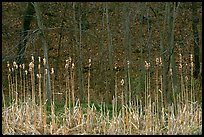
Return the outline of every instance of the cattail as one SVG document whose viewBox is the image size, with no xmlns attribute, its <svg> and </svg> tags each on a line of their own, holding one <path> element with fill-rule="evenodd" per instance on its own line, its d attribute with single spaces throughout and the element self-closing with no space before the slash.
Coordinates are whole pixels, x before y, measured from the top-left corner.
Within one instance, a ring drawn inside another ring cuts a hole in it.
<svg viewBox="0 0 204 137">
<path fill-rule="evenodd" d="M 72 96 L 73 106 L 73 108 L 75 103 L 75 99 L 74 90 L 75 90 L 74 87 L 74 74 L 75 76 L 74 70 L 74 66 L 75 66 L 73 62 L 72 65 L 70 69 L 71 69 L 71 88 Z M 70 61 L 70 63 L 71 63 L 71 62 Z"/>
<path fill-rule="evenodd" d="M 51 134 L 53 129 L 54 131 L 55 125 L 55 116 L 54 118 L 55 113 L 54 104 L 55 106 L 54 99 L 54 93 L 55 95 L 54 90 L 54 68 L 51 68 L 52 82 L 53 82 L 52 85 L 53 88 L 52 89 L 53 94 L 52 95 L 53 97 L 51 101 L 52 101 L 51 106 L 52 120 L 51 124 L 52 122 L 51 127 Z"/>
<path fill-rule="evenodd" d="M 69 114 L 67 111 L 67 107 L 69 107 L 68 111 L 69 109 L 69 112 L 70 112 L 71 108 L 71 99 L 70 95 L 71 97 L 70 93 L 71 95 L 70 91 L 71 93 L 70 88 L 69 74 L 69 70 L 68 69 L 70 64 L 69 61 L 70 63 L 70 58 L 67 60 L 66 61 L 65 67 L 66 71 L 66 85 L 65 89 L 66 87 L 65 91 L 66 89 L 65 98 L 65 102 L 64 109 L 65 117 L 64 117 L 66 122 L 67 118 L 67 114 L 69 118 L 69 121 L 70 121 L 70 117 L 70 113 Z M 69 126 L 72 124 L 69 122 L 68 125 L 69 123 L 68 127 Z M 64 132 L 66 132 L 66 129 L 64 129 Z M 64 122 L 64 127 L 66 125 Z"/>
<path fill-rule="evenodd" d="M 14 60 L 13 65 L 14 69 L 15 68 L 17 64 L 16 63 Z"/>
<path fill-rule="evenodd" d="M 18 66 L 15 61 L 13 63 L 13 68 L 14 66 L 13 70 L 15 74 L 15 81 L 14 79 L 15 83 L 15 91 L 16 97 L 15 95 L 16 98 L 15 99 L 16 107 L 18 103 L 18 81 L 17 76 L 18 78 L 17 73 Z M 15 69 L 16 69 L 16 70 L 15 71 Z"/>
<path fill-rule="evenodd" d="M 89 65 L 88 78 L 88 103 L 87 116 L 87 125 L 89 129 L 90 119 L 90 71 L 91 63 L 91 59 L 89 59 Z"/>
<path fill-rule="evenodd" d="M 47 59 L 43 58 L 43 63 L 44 67 L 46 64 L 46 60 Z"/>
<path fill-rule="evenodd" d="M 129 106 L 131 103 L 131 91 L 132 93 L 131 89 L 131 85 L 130 74 L 130 69 L 129 71 L 130 65 L 130 61 L 127 61 L 128 71 L 127 69 L 128 76 L 127 74 L 128 80 L 128 85 L 129 99 Z"/>
<path fill-rule="evenodd" d="M 124 99 L 123 88 L 122 91 L 122 97 L 121 95 L 122 99 L 121 104 L 122 102 L 121 106 L 122 104 L 122 113 L 123 127 L 123 132 L 125 135 L 125 127 L 126 129 L 125 122 L 125 117 L 124 104 Z M 124 79 L 121 80 L 121 84 L 123 87 L 124 83 Z"/>
<path fill-rule="evenodd" d="M 9 73 L 8 71 L 8 75 L 9 89 L 9 100 L 10 102 L 11 100 L 10 105 L 12 104 L 12 100 L 11 95 L 13 91 L 12 90 L 12 81 L 11 70 L 10 66 L 9 61 L 7 61 L 7 65 L 8 69 Z"/>
</svg>

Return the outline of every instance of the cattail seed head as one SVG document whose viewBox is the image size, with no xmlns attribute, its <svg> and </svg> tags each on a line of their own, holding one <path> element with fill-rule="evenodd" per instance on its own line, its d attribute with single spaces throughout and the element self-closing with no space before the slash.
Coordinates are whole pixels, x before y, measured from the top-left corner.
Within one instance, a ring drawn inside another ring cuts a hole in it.
<svg viewBox="0 0 204 137">
<path fill-rule="evenodd" d="M 16 63 L 15 68 L 18 69 L 18 65 Z"/>
<path fill-rule="evenodd" d="M 46 60 L 47 59 L 43 58 L 43 63 L 45 67 L 46 64 Z"/>
<path fill-rule="evenodd" d="M 31 59 L 34 64 L 34 56 L 32 54 Z"/>
<path fill-rule="evenodd" d="M 66 60 L 65 68 L 68 69 L 69 65 L 69 60 Z"/>
<path fill-rule="evenodd" d="M 179 69 L 182 69 L 182 64 L 180 62 L 179 67 Z"/>
<path fill-rule="evenodd" d="M 70 63 L 69 62 L 69 60 L 66 60 L 66 64 Z"/>
<path fill-rule="evenodd" d="M 146 61 L 145 62 L 145 65 L 146 69 L 149 69 L 150 65 L 151 64 Z"/>
<path fill-rule="evenodd" d="M 25 69 L 25 64 L 22 64 L 22 68 Z"/>
<path fill-rule="evenodd" d="M 195 66 L 193 64 L 193 55 L 191 53 L 190 55 L 191 67 Z"/>
<path fill-rule="evenodd" d="M 127 61 L 128 68 L 129 68 L 130 62 L 131 61 Z"/>
<path fill-rule="evenodd" d="M 73 69 L 75 65 L 74 64 L 73 62 L 72 64 L 72 69 Z"/>
<path fill-rule="evenodd" d="M 38 64 L 38 68 L 40 71 L 40 64 Z"/>
<path fill-rule="evenodd" d="M 159 58 L 156 58 L 156 65 L 160 64 L 159 63 Z"/>
<path fill-rule="evenodd" d="M 68 63 L 66 63 L 65 66 L 66 69 L 68 69 Z"/>
<path fill-rule="evenodd" d="M 170 68 L 170 69 L 169 72 L 170 70 L 170 75 L 172 75 L 172 68 Z"/>
<path fill-rule="evenodd" d="M 193 56 L 194 55 L 190 54 L 190 61 L 193 62 Z"/>
<path fill-rule="evenodd" d="M 54 74 L 54 68 L 51 68 L 51 74 Z"/>
<path fill-rule="evenodd" d="M 41 78 L 41 74 L 37 74 L 37 77 L 40 78 Z"/>
<path fill-rule="evenodd" d="M 28 71 L 26 69 L 25 72 L 26 76 L 28 73 Z"/>
<path fill-rule="evenodd" d="M 70 64 L 72 60 L 70 56 L 69 58 L 69 62 Z"/>
<path fill-rule="evenodd" d="M 160 56 L 159 61 L 161 67 L 162 65 L 162 58 Z"/>
<path fill-rule="evenodd" d="M 121 80 L 121 84 L 123 87 L 124 83 L 124 79 Z"/>
<path fill-rule="evenodd" d="M 192 61 L 191 63 L 191 67 L 195 66 L 194 65 Z"/>
<path fill-rule="evenodd" d="M 47 69 L 45 69 L 45 73 L 47 76 Z"/>
<path fill-rule="evenodd" d="M 33 71 L 32 70 L 34 67 L 34 63 L 32 62 L 30 62 L 29 67 L 29 71 Z"/>
<path fill-rule="evenodd" d="M 91 65 L 91 59 L 89 59 L 89 68 Z"/>
<path fill-rule="evenodd" d="M 185 76 L 186 82 L 188 80 L 188 76 Z"/>
<path fill-rule="evenodd" d="M 40 64 L 41 61 L 41 57 L 39 55 L 38 60 Z"/>
<path fill-rule="evenodd" d="M 16 62 L 14 60 L 13 64 L 14 68 L 16 66 Z"/>
<path fill-rule="evenodd" d="M 8 60 L 7 63 L 7 67 L 11 66 L 10 65 Z"/>
<path fill-rule="evenodd" d="M 68 68 L 68 64 L 65 64 L 65 68 L 67 69 Z"/>
</svg>

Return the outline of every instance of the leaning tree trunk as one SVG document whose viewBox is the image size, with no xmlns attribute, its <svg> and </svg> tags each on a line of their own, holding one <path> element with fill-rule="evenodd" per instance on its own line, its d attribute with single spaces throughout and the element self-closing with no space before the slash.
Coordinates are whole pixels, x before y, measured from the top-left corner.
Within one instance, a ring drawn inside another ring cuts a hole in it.
<svg viewBox="0 0 204 137">
<path fill-rule="evenodd" d="M 48 102 L 49 104 L 50 102 L 52 97 L 51 90 L 50 72 L 50 70 L 48 60 L 48 55 L 47 44 L 44 31 L 45 28 L 43 24 L 42 19 L 40 12 L 39 6 L 37 2 L 34 2 L 34 5 L 36 13 L 37 21 L 40 32 L 40 35 L 39 35 L 42 41 L 43 45 L 44 57 L 46 60 L 45 69 L 47 69 L 47 80 L 46 87 L 47 91 L 46 91 Z"/>
<path fill-rule="evenodd" d="M 17 60 L 17 64 L 22 64 L 24 61 L 24 57 L 25 49 L 28 38 L 27 39 L 28 35 L 28 30 L 30 29 L 30 25 L 33 18 L 33 16 L 35 12 L 33 4 L 30 1 L 29 3 L 28 1 L 27 6 L 23 19 L 23 26 L 21 34 L 21 38 L 20 42 L 18 46 Z"/>
</svg>

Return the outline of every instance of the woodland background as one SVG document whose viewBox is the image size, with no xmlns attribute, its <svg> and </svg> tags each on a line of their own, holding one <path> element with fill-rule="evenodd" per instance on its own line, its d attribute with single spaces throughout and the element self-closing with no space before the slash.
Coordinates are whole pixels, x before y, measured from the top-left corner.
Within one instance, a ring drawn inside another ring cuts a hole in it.
<svg viewBox="0 0 204 137">
<path fill-rule="evenodd" d="M 67 59 L 71 57 L 76 66 L 75 81 L 76 96 L 82 100 L 86 98 L 87 84 L 88 60 L 91 59 L 91 82 L 90 89 L 91 101 L 105 101 L 110 102 L 115 90 L 116 83 L 119 93 L 121 88 L 120 80 L 125 79 L 125 88 L 127 92 L 131 84 L 131 89 L 132 95 L 143 96 L 144 84 L 141 82 L 144 81 L 145 65 L 145 61 L 150 62 L 151 86 L 154 87 L 154 71 L 157 58 L 161 57 L 164 64 L 163 83 L 165 92 L 169 94 L 168 87 L 169 71 L 170 63 L 173 70 L 174 85 L 179 84 L 178 79 L 178 66 L 179 54 L 181 54 L 184 62 L 190 62 L 190 54 L 193 54 L 195 67 L 194 77 L 201 82 L 202 46 L 202 3 L 196 2 L 180 2 L 163 3 L 157 2 L 132 2 L 122 3 L 116 2 L 112 3 L 92 2 L 80 3 L 66 2 L 42 2 L 33 4 L 29 2 L 2 2 L 2 87 L 4 91 L 8 91 L 8 83 L 7 76 L 8 70 L 6 66 L 7 60 L 11 63 L 16 60 L 18 64 L 24 63 L 27 69 L 31 59 L 31 55 L 33 55 L 37 64 L 39 56 L 48 59 L 48 68 L 54 68 L 55 72 L 55 89 L 60 92 L 64 92 L 65 88 L 65 76 L 64 67 Z M 131 79 L 131 83 L 127 83 L 128 79 Z M 128 70 L 130 70 L 130 75 L 127 75 Z M 59 95 L 59 100 L 64 97 Z M 118 81 L 115 81 L 116 73 Z"/>
</svg>

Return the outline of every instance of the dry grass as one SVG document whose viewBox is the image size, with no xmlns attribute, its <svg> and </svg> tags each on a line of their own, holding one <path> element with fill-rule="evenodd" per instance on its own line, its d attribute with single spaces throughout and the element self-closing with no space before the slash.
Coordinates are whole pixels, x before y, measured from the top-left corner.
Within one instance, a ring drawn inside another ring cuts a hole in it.
<svg viewBox="0 0 204 137">
<path fill-rule="evenodd" d="M 20 67 L 20 77 L 17 73 L 18 66 L 14 63 L 12 68 L 8 63 L 9 72 L 8 76 L 9 84 L 9 94 L 7 98 L 3 94 L 2 121 L 2 131 L 5 135 L 11 134 L 15 135 L 20 134 L 30 134 L 34 135 L 47 134 L 60 135 L 75 134 L 128 134 L 149 135 L 151 134 L 156 135 L 165 134 L 172 135 L 183 134 L 187 135 L 192 134 L 202 134 L 202 104 L 198 102 L 195 97 L 194 86 L 192 76 L 190 79 L 190 88 L 183 84 L 181 84 L 181 92 L 178 94 L 173 93 L 173 99 L 172 103 L 167 104 L 164 100 L 162 89 L 158 83 L 163 80 L 158 70 L 156 68 L 156 90 L 150 89 L 150 75 L 148 69 L 149 65 L 146 61 L 146 65 L 145 94 L 145 101 L 137 97 L 131 100 L 131 93 L 129 96 L 129 102 L 125 104 L 125 92 L 122 88 L 121 102 L 118 101 L 118 93 L 117 89 L 118 85 L 115 85 L 116 88 L 115 95 L 112 100 L 111 109 L 108 109 L 108 104 L 103 103 L 99 104 L 91 104 L 90 101 L 90 68 L 88 74 L 88 97 L 86 106 L 78 100 L 75 99 L 74 82 L 74 64 L 71 59 L 66 61 L 65 69 L 67 73 L 66 76 L 66 85 L 65 100 L 63 106 L 58 106 L 55 97 L 56 94 L 62 94 L 55 90 L 54 85 L 54 70 L 51 68 L 52 94 L 50 105 L 46 99 L 46 80 L 47 70 L 40 66 L 40 57 L 39 59 L 37 79 L 38 84 L 35 86 L 34 67 L 34 59 L 32 59 L 29 70 L 30 74 L 26 72 L 25 67 Z M 156 91 L 156 95 L 154 97 L 150 96 L 150 92 Z M 121 81 L 121 87 L 125 84 L 123 78 Z M 181 82 L 184 82 L 183 77 L 185 76 L 181 75 Z M 89 68 L 91 65 L 91 60 L 89 60 Z"/>
</svg>

